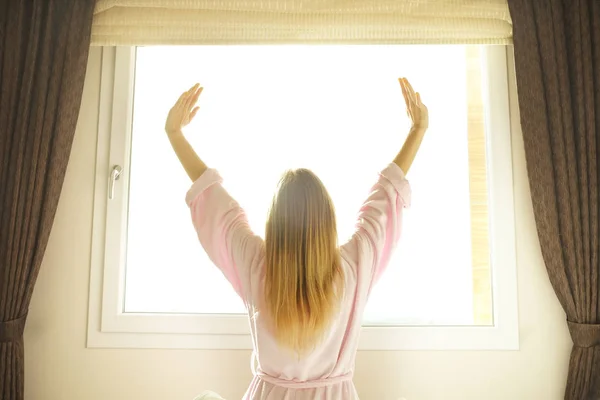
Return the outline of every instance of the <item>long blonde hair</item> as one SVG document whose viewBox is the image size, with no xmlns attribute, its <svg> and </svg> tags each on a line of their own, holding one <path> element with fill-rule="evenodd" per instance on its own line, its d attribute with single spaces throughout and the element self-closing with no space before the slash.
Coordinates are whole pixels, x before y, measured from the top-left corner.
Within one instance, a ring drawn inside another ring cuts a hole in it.
<svg viewBox="0 0 600 400">
<path fill-rule="evenodd" d="M 308 350 L 319 342 L 327 331 L 338 308 L 343 290 L 343 284 L 340 253 L 338 248 L 335 212 L 331 198 L 319 178 L 308 169 L 298 169 L 284 173 L 274 197 L 267 221 L 265 233 L 266 269 L 264 298 L 266 309 L 275 338 L 281 346 L 300 352 Z"/>
</svg>

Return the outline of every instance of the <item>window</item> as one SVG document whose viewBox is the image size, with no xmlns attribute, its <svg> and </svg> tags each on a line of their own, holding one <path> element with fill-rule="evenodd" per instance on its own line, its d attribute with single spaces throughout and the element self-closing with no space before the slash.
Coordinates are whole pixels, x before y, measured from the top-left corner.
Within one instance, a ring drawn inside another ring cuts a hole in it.
<svg viewBox="0 0 600 400">
<path fill-rule="evenodd" d="M 397 76 L 408 76 L 430 109 L 430 128 L 409 176 L 413 190 L 413 205 L 405 214 L 403 237 L 383 279 L 376 285 L 365 313 L 361 348 L 512 348 L 516 346 L 516 297 L 507 67 L 505 47 L 455 46 L 203 46 L 191 47 L 104 48 L 99 137 L 89 344 L 94 346 L 250 348 L 249 331 L 243 304 L 200 248 L 183 199 L 190 184 L 169 145 L 163 127 L 167 111 L 180 93 L 197 80 L 205 86 L 196 120 L 189 128 L 188 137 L 207 164 L 220 170 L 227 188 L 247 211 L 254 231 L 262 235 L 267 208 L 279 177 L 285 169 L 302 166 L 315 170 L 330 191 L 337 211 L 341 243 L 352 233 L 357 211 L 373 183 L 377 172 L 395 157 L 409 129 Z"/>
</svg>

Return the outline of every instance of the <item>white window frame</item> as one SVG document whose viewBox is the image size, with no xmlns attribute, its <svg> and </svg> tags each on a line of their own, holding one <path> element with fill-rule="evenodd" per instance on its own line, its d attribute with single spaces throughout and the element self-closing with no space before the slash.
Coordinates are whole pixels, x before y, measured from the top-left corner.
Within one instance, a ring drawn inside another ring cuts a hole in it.
<svg viewBox="0 0 600 400">
<path fill-rule="evenodd" d="M 87 347 L 93 348 L 252 349 L 249 326 L 246 315 L 124 313 L 124 267 L 126 238 L 128 173 L 124 173 L 117 183 L 113 200 L 108 200 L 109 178 L 113 166 L 119 165 L 129 172 L 134 80 L 135 47 L 104 47 L 102 51 L 102 62 L 96 167 Z M 507 46 L 487 46 L 483 53 L 484 103 L 490 105 L 490 112 L 486 113 L 487 157 L 491 167 L 488 171 L 492 289 L 494 326 L 429 326 L 363 327 L 359 349 L 364 350 L 515 350 L 519 349 L 514 204 L 509 97 L 515 94 L 508 77 Z"/>
</svg>

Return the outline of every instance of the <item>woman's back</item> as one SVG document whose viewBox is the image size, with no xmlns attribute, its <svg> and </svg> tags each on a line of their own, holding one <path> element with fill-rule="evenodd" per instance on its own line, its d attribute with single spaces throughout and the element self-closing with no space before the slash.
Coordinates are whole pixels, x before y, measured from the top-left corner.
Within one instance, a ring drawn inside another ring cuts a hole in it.
<svg viewBox="0 0 600 400">
<path fill-rule="evenodd" d="M 299 170 L 286 174 L 282 182 L 291 186 L 278 190 L 269 214 L 264 241 L 251 231 L 244 211 L 223 187 L 221 177 L 199 158 L 181 131 L 194 117 L 199 109 L 196 105 L 203 88 L 196 84 L 180 97 L 169 113 L 165 128 L 172 146 L 186 172 L 194 183 L 186 198 L 200 242 L 213 262 L 223 273 L 247 307 L 252 334 L 254 353 L 253 366 L 254 378 L 244 398 L 280 400 L 285 399 L 305 400 L 322 399 L 350 400 L 358 398 L 351 380 L 364 308 L 373 286 L 387 265 L 399 237 L 403 210 L 410 202 L 410 188 L 403 174 L 410 168 L 428 125 L 428 111 L 406 79 L 399 79 L 412 124 L 411 131 L 393 163 L 383 170 L 360 210 L 355 233 L 350 240 L 338 249 L 335 214 L 331 200 L 320 180 L 308 170 Z"/>
<path fill-rule="evenodd" d="M 402 171 L 396 164 L 390 164 L 380 175 L 359 213 L 356 231 L 352 238 L 340 248 L 343 290 L 336 313 L 331 317 L 326 332 L 310 350 L 299 352 L 281 346 L 273 333 L 271 317 L 264 306 L 266 268 L 264 241 L 250 230 L 245 213 L 221 185 L 221 178 L 215 170 L 207 170 L 194 184 L 186 197 L 191 210 L 192 219 L 200 240 L 207 253 L 228 279 L 247 306 L 255 356 L 252 362 L 255 375 L 244 399 L 333 399 L 340 400 L 357 398 L 352 379 L 363 311 L 372 286 L 386 266 L 400 233 L 402 209 L 410 203 L 410 189 Z"/>
</svg>

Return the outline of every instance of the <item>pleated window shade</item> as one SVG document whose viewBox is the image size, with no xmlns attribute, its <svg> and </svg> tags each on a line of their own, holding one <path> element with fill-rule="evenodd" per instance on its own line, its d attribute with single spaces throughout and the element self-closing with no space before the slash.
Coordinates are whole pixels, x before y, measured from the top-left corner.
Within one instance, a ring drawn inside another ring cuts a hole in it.
<svg viewBox="0 0 600 400">
<path fill-rule="evenodd" d="M 512 25 L 506 0 L 279 0 L 98 0 L 95 12 L 92 31 L 92 45 L 106 46 L 121 45 L 165 45 L 232 44 L 341 43 L 354 44 L 509 44 L 512 40 Z"/>
</svg>

